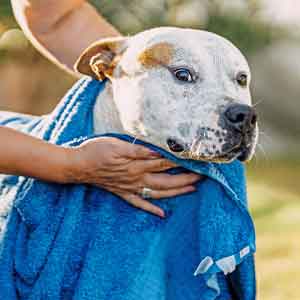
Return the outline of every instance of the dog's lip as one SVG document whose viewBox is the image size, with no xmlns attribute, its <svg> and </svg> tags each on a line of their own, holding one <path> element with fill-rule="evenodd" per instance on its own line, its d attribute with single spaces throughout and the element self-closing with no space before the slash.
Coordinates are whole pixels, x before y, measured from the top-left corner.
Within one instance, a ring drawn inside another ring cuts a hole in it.
<svg viewBox="0 0 300 300">
<path fill-rule="evenodd" d="M 246 151 L 242 151 L 237 157 L 237 159 L 241 161 L 242 162 L 243 162 L 247 161 L 248 157 L 248 155 Z"/>
<path fill-rule="evenodd" d="M 241 150 L 239 155 L 238 155 L 237 159 L 243 162 L 248 161 L 251 156 L 250 153 L 251 155 L 251 150 L 253 146 L 253 144 L 251 143 L 246 144 L 248 145 L 244 145 L 244 146 Z"/>
<path fill-rule="evenodd" d="M 210 162 L 220 162 L 218 163 L 230 162 L 236 159 L 238 159 L 241 161 L 246 161 L 248 158 L 248 154 L 252 146 L 251 142 L 246 145 L 243 144 L 243 140 L 241 138 L 241 141 L 235 145 L 229 150 L 218 155 L 208 156 L 203 156 L 191 151 L 185 151 L 180 155 L 187 158 L 193 159 Z"/>
<path fill-rule="evenodd" d="M 182 156 L 180 157 L 196 160 L 210 162 L 230 162 L 238 157 L 241 153 L 242 152 L 238 149 L 233 150 L 235 151 L 230 151 L 219 155 L 209 156 L 200 155 L 194 152 L 189 151 L 185 151 L 179 155 Z"/>
<path fill-rule="evenodd" d="M 236 148 L 234 148 L 234 149 L 228 152 L 224 153 L 223 153 L 220 155 L 218 155 L 214 156 L 213 160 L 215 161 L 219 160 L 226 161 L 231 161 L 237 158 L 241 155 L 241 150 Z"/>
<path fill-rule="evenodd" d="M 185 144 L 186 148 L 178 154 L 178 156 L 187 159 L 197 160 L 202 161 L 211 162 L 228 163 L 236 159 L 237 159 L 243 162 L 248 160 L 251 150 L 253 146 L 252 142 L 247 139 L 247 136 L 242 135 L 236 143 L 232 145 L 230 149 L 226 149 L 226 151 L 221 153 L 210 155 L 212 156 L 207 156 L 203 154 L 199 154 L 195 151 L 194 151 L 190 144 Z"/>
</svg>

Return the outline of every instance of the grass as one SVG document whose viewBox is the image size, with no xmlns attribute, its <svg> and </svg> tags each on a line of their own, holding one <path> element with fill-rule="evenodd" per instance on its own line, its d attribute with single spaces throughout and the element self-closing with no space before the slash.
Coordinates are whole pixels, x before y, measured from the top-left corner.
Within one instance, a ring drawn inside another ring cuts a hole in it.
<svg viewBox="0 0 300 300">
<path fill-rule="evenodd" d="M 256 256 L 258 285 L 258 293 L 259 299 L 268 300 L 299 300 L 299 295 L 298 286 L 300 274 L 300 185 L 298 181 L 300 170 L 300 164 L 297 159 L 293 160 L 276 160 L 253 163 L 248 169 L 249 189 L 248 187 L 251 211 L 255 223 L 257 235 L 257 252 Z"/>
</svg>

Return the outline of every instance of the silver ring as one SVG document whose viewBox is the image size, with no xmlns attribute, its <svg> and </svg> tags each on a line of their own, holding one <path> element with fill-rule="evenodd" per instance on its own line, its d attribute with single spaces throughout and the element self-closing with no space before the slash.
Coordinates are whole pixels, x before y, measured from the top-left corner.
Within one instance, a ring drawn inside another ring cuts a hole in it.
<svg viewBox="0 0 300 300">
<path fill-rule="evenodd" d="M 143 187 L 141 194 L 142 198 L 146 199 L 150 199 L 151 198 L 151 194 L 153 190 L 149 188 L 145 187 Z"/>
</svg>

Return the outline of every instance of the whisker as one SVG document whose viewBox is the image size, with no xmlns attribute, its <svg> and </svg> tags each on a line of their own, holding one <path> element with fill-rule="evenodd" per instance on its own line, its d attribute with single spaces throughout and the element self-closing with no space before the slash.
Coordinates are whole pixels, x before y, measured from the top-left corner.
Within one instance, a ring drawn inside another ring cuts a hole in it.
<svg viewBox="0 0 300 300">
<path fill-rule="evenodd" d="M 190 150 L 191 149 L 190 153 L 195 152 L 196 152 L 196 149 L 194 149 L 195 147 L 196 142 L 196 138 L 195 137 L 192 141 L 191 146 Z"/>
<path fill-rule="evenodd" d="M 257 103 L 252 104 L 252 107 L 256 107 L 258 105 L 263 102 L 263 99 L 261 99 L 256 102 Z"/>
<path fill-rule="evenodd" d="M 257 145 L 259 149 L 262 153 L 263 154 L 263 158 L 264 158 L 266 162 L 269 162 L 269 158 L 268 158 L 266 153 L 263 147 L 260 143 L 257 143 Z"/>
<path fill-rule="evenodd" d="M 259 131 L 259 137 L 260 139 L 260 135 L 264 135 L 264 137 L 268 138 L 270 142 L 271 140 L 272 142 L 272 138 L 266 133 L 262 131 Z"/>
<path fill-rule="evenodd" d="M 258 153 L 254 152 L 253 157 L 253 162 L 255 169 L 258 165 L 258 161 L 259 163 L 258 159 L 257 154 Z"/>
</svg>

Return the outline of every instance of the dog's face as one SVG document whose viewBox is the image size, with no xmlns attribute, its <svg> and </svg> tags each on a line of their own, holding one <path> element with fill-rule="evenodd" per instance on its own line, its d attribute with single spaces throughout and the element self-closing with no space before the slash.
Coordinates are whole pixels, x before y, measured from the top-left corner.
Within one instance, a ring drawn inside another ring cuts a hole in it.
<svg viewBox="0 0 300 300">
<path fill-rule="evenodd" d="M 123 128 L 131 135 L 161 147 L 180 157 L 207 161 L 228 162 L 236 158 L 244 161 L 250 159 L 253 154 L 258 134 L 256 114 L 251 104 L 251 98 L 249 89 L 250 77 L 250 71 L 246 60 L 237 48 L 225 39 L 212 33 L 204 31 L 166 27 L 149 30 L 127 38 L 118 38 L 97 42 L 86 50 L 77 62 L 76 69 L 80 72 L 102 80 L 106 77 L 111 79 L 113 91 L 113 96 Z"/>
</svg>

